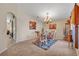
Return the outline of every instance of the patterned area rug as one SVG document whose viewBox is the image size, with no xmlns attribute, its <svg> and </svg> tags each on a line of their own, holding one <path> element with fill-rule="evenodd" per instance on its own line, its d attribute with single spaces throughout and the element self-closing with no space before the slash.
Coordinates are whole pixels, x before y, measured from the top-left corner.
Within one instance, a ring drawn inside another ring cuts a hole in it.
<svg viewBox="0 0 79 59">
<path fill-rule="evenodd" d="M 53 40 L 51 39 L 49 40 L 48 40 L 44 42 L 39 42 L 38 44 L 34 43 L 35 45 L 45 50 L 48 50 L 51 46 L 55 44 L 57 40 Z"/>
</svg>

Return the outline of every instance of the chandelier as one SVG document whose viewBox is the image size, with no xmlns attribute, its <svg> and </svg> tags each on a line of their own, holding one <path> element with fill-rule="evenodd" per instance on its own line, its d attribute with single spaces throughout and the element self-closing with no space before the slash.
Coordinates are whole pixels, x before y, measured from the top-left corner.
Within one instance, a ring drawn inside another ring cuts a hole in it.
<svg viewBox="0 0 79 59">
<path fill-rule="evenodd" d="M 46 24 L 51 23 L 53 22 L 53 20 L 47 11 L 45 18 L 44 16 L 44 23 L 48 23 Z"/>
</svg>

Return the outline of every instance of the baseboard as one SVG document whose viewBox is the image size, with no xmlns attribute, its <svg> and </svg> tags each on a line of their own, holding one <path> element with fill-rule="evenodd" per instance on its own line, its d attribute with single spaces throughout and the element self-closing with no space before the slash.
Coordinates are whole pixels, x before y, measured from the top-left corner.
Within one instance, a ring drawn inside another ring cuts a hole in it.
<svg viewBox="0 0 79 59">
<path fill-rule="evenodd" d="M 6 48 L 4 49 L 1 51 L 0 50 L 0 54 L 4 52 L 4 51 L 8 49 Z"/>
</svg>

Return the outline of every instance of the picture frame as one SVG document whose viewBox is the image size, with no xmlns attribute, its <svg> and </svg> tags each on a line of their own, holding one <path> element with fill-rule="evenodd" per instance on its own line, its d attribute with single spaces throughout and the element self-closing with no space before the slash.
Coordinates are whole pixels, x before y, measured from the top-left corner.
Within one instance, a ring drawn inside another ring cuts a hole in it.
<svg viewBox="0 0 79 59">
<path fill-rule="evenodd" d="M 30 30 L 35 29 L 36 29 L 36 21 L 32 20 L 30 21 L 29 22 L 29 28 Z"/>
</svg>

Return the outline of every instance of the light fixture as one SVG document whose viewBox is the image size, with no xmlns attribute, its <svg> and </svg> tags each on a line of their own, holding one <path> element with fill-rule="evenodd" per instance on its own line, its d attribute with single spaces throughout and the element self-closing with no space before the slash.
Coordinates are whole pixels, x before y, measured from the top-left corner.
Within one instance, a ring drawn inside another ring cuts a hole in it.
<svg viewBox="0 0 79 59">
<path fill-rule="evenodd" d="M 48 12 L 47 11 L 45 18 L 44 17 L 44 22 L 48 22 L 49 21 L 51 17 L 50 17 Z"/>
<path fill-rule="evenodd" d="M 44 22 L 47 23 L 52 22 L 52 18 L 47 11 L 45 18 L 44 17 Z"/>
<path fill-rule="evenodd" d="M 37 16 L 38 19 L 43 23 L 48 23 L 46 24 L 51 23 L 53 22 L 54 24 L 55 20 L 54 17 L 55 19 L 55 13 L 51 11 L 45 11 L 39 14 L 42 16 Z"/>
</svg>

